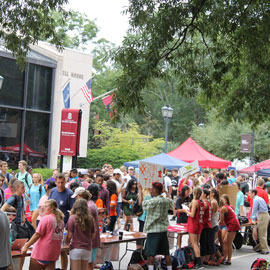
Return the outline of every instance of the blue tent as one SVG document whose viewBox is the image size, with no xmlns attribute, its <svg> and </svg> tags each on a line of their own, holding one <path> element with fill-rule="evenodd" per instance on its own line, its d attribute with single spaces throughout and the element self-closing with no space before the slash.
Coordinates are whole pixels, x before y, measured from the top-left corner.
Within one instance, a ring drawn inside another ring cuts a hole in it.
<svg viewBox="0 0 270 270">
<path fill-rule="evenodd" d="M 172 157 L 164 153 L 147 158 L 140 160 L 142 161 L 143 161 L 151 163 L 163 165 L 166 169 L 171 169 L 176 168 L 178 169 L 188 164 L 188 163 Z M 139 160 L 135 160 L 137 161 L 126 162 L 123 164 L 127 167 L 132 166 L 135 168 L 138 168 L 139 166 Z"/>
<path fill-rule="evenodd" d="M 262 169 L 258 171 L 255 173 L 259 176 L 270 177 L 270 169 Z"/>
</svg>

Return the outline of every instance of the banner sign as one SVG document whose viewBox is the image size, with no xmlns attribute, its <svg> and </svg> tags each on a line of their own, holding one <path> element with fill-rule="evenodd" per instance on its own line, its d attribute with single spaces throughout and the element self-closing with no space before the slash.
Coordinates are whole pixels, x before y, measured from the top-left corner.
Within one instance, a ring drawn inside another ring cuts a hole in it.
<svg viewBox="0 0 270 270">
<path fill-rule="evenodd" d="M 245 153 L 249 153 L 251 152 L 252 138 L 252 134 L 242 134 L 241 137 L 241 143 L 240 152 Z"/>
<path fill-rule="evenodd" d="M 68 156 L 77 156 L 79 153 L 80 132 L 81 124 L 81 110 L 77 109 L 63 109 L 62 112 L 61 124 L 60 141 L 60 146 L 59 155 Z"/>
<path fill-rule="evenodd" d="M 152 188 L 152 183 L 157 181 L 163 183 L 163 166 L 161 165 L 150 163 L 142 161 L 139 161 L 139 181 L 142 186 L 143 187 L 148 188 Z"/>
<path fill-rule="evenodd" d="M 192 174 L 191 175 L 195 173 L 200 171 L 200 168 L 197 160 L 181 168 L 180 169 L 180 173 L 181 179 L 185 178 L 188 174 Z"/>
</svg>

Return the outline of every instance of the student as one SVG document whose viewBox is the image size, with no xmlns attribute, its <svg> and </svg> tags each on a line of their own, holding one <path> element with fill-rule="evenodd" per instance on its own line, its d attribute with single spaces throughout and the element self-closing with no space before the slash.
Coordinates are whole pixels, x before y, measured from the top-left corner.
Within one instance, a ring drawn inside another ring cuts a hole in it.
<svg viewBox="0 0 270 270">
<path fill-rule="evenodd" d="M 46 214 L 41 220 L 34 235 L 31 238 L 24 246 L 22 249 L 22 254 L 25 254 L 30 247 L 34 244 L 33 249 L 31 254 L 30 267 L 31 270 L 37 270 L 41 269 L 50 270 L 55 270 L 55 263 L 58 259 L 61 251 L 61 244 L 63 235 L 64 225 L 64 214 L 58 209 L 57 202 L 52 199 L 45 202 Z"/>
<path fill-rule="evenodd" d="M 66 242 L 68 245 L 70 241 L 70 249 L 69 249 L 71 269 L 82 270 L 88 270 L 88 262 L 90 258 L 91 254 L 92 246 L 92 240 L 95 235 L 95 226 L 93 217 L 90 214 L 86 200 L 79 198 L 75 202 L 71 211 L 71 215 L 69 219 L 67 224 L 67 228 L 68 232 Z"/>
<path fill-rule="evenodd" d="M 200 200 L 202 193 L 202 192 L 201 188 L 197 187 L 196 186 L 193 190 L 193 199 L 190 206 L 190 211 L 186 210 L 186 212 L 188 216 L 187 231 L 189 234 L 189 238 L 195 254 L 195 263 L 194 267 L 198 268 L 202 266 L 202 262 L 200 256 L 199 239 L 203 226 L 203 220 L 205 208 L 204 204 L 202 200 Z"/>
<path fill-rule="evenodd" d="M 32 220 L 33 227 L 36 229 L 37 225 L 36 223 L 38 215 L 38 208 L 40 199 L 46 194 L 45 190 L 43 186 L 43 182 L 42 175 L 39 173 L 34 173 L 33 176 L 33 183 L 31 187 L 30 188 L 29 192 L 31 200 L 31 204 L 29 206 L 31 212 Z"/>
<path fill-rule="evenodd" d="M 109 192 L 110 198 L 110 222 L 108 226 L 108 230 L 112 232 L 113 232 L 115 225 L 115 224 L 117 220 L 117 214 L 116 210 L 117 206 L 117 189 L 116 185 L 113 181 L 109 180 L 108 182 L 107 180 L 107 188 Z"/>
<path fill-rule="evenodd" d="M 221 224 L 224 222 L 227 227 L 228 232 L 227 233 L 225 240 L 224 238 L 223 248 L 223 252 L 225 260 L 223 264 L 227 265 L 231 265 L 232 249 L 232 244 L 236 234 L 236 232 L 240 230 L 240 225 L 236 215 L 233 209 L 230 205 L 229 197 L 225 194 L 221 196 L 220 201 L 220 219 L 219 224 Z"/>
<path fill-rule="evenodd" d="M 18 167 L 19 171 L 15 176 L 16 178 L 24 183 L 25 189 L 27 194 L 29 194 L 29 190 L 32 184 L 32 178 L 30 174 L 26 171 L 27 166 L 27 162 L 25 160 L 21 160 L 20 162 L 19 160 Z"/>
<path fill-rule="evenodd" d="M 176 223 L 178 224 L 182 223 L 186 224 L 188 221 L 188 217 L 186 211 L 189 207 L 188 206 L 190 202 L 190 194 L 191 188 L 188 186 L 184 186 L 181 191 L 179 198 L 176 201 L 175 207 L 176 211 L 177 220 Z M 177 240 L 177 244 L 178 248 L 181 248 L 182 234 L 178 234 Z"/>
</svg>

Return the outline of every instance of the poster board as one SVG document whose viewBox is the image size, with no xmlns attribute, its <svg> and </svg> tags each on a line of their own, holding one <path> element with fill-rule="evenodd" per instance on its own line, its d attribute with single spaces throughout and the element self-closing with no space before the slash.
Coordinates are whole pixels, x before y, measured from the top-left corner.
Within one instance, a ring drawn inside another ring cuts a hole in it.
<svg viewBox="0 0 270 270">
<path fill-rule="evenodd" d="M 219 194 L 220 196 L 224 194 L 227 194 L 229 198 L 231 204 L 235 209 L 236 203 L 236 197 L 238 192 L 238 188 L 237 185 L 232 186 L 224 185 L 219 188 Z"/>
<path fill-rule="evenodd" d="M 139 164 L 139 182 L 142 186 L 143 187 L 150 188 L 152 187 L 152 183 L 157 181 L 163 183 L 163 166 L 158 164 L 149 163 L 149 162 L 140 161 Z"/>
<path fill-rule="evenodd" d="M 181 179 L 185 178 L 188 174 L 192 174 L 191 175 L 195 173 L 200 171 L 200 166 L 199 168 L 198 160 L 195 161 L 185 166 L 180 169 L 180 175 Z"/>
</svg>

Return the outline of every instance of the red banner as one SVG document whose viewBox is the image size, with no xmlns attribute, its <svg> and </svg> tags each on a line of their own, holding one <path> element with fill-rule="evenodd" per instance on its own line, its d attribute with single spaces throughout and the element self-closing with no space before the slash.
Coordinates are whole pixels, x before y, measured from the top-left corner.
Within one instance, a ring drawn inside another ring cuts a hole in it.
<svg viewBox="0 0 270 270">
<path fill-rule="evenodd" d="M 81 110 L 77 109 L 63 109 L 62 112 L 61 124 L 60 141 L 60 146 L 59 155 L 68 156 L 77 156 L 79 153 L 80 134 L 81 122 Z"/>
</svg>

